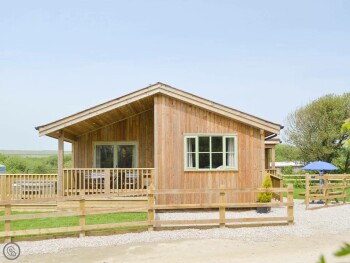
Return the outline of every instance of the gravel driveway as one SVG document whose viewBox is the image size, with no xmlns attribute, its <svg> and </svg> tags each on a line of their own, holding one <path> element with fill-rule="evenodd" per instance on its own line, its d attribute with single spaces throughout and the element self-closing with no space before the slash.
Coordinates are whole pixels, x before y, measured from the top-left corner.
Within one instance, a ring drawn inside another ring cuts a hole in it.
<svg viewBox="0 0 350 263">
<path fill-rule="evenodd" d="M 143 232 L 97 237 L 72 238 L 56 239 L 40 241 L 24 242 L 18 242 L 21 248 L 21 255 L 39 254 L 60 252 L 75 248 L 85 247 L 90 248 L 114 246 L 139 243 L 150 243 L 180 240 L 196 240 L 219 239 L 239 240 L 242 242 L 260 242 L 265 240 L 274 241 L 282 241 L 288 239 L 297 240 L 319 235 L 339 235 L 340 241 L 350 241 L 350 206 L 346 205 L 315 210 L 306 210 L 301 200 L 295 200 L 295 206 L 294 210 L 295 220 L 295 224 L 291 226 L 273 226 L 248 228 L 229 228 L 221 229 L 217 228 L 205 230 L 191 229 L 182 230 Z M 187 219 L 218 218 L 218 212 L 210 212 L 200 213 L 197 212 L 193 213 L 174 213 L 158 214 L 157 217 L 161 219 Z M 245 212 L 228 212 L 227 217 L 229 218 L 262 216 L 253 211 Z M 286 215 L 286 208 L 273 208 L 268 216 L 282 216 Z M 3 244 L 0 249 L 2 250 Z"/>
</svg>

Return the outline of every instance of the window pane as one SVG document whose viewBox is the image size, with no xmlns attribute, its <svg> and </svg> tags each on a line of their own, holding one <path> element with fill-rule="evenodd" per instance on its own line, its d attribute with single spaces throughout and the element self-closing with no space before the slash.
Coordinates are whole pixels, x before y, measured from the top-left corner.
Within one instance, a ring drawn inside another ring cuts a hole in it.
<svg viewBox="0 0 350 263">
<path fill-rule="evenodd" d="M 228 167 L 235 167 L 235 142 L 234 138 L 226 138 L 226 164 L 224 164 Z"/>
<path fill-rule="evenodd" d="M 134 164 L 134 152 L 135 146 L 133 145 L 119 145 L 118 148 L 118 168 L 131 168 L 136 167 Z"/>
<path fill-rule="evenodd" d="M 212 168 L 214 169 L 219 168 L 223 168 L 223 154 L 221 153 L 213 153 L 212 156 Z"/>
<path fill-rule="evenodd" d="M 209 152 L 209 137 L 200 137 L 198 138 L 199 142 L 199 152 Z"/>
<path fill-rule="evenodd" d="M 202 169 L 210 169 L 210 154 L 208 153 L 199 153 L 199 168 Z"/>
<path fill-rule="evenodd" d="M 212 150 L 210 151 L 215 152 L 222 152 L 223 150 L 223 145 L 222 145 L 223 143 L 221 135 L 220 137 L 213 137 L 211 138 L 212 146 Z"/>
<path fill-rule="evenodd" d="M 188 154 L 190 152 L 194 152 L 196 151 L 195 142 L 195 138 L 187 138 L 187 150 Z"/>
<path fill-rule="evenodd" d="M 110 145 L 97 145 L 96 148 L 96 167 L 99 168 L 113 168 L 114 162 L 114 146 Z"/>
<path fill-rule="evenodd" d="M 195 168 L 196 166 L 196 162 L 195 153 L 188 153 L 187 156 L 187 168 Z"/>
<path fill-rule="evenodd" d="M 235 167 L 235 164 L 234 153 L 227 153 L 226 156 L 226 166 L 229 167 Z"/>
<path fill-rule="evenodd" d="M 226 138 L 226 152 L 234 152 L 234 138 Z"/>
</svg>

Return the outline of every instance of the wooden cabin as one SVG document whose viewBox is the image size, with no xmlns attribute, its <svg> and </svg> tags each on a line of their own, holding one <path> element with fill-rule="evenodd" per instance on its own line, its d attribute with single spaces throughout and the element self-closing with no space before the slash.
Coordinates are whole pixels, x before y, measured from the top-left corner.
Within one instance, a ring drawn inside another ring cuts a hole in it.
<svg viewBox="0 0 350 263">
<path fill-rule="evenodd" d="M 140 90 L 45 125 L 37 127 L 40 136 L 46 135 L 58 140 L 59 159 L 58 170 L 58 195 L 67 195 L 105 193 L 115 193 L 135 195 L 148 187 L 152 181 L 156 189 L 207 189 L 218 188 L 222 185 L 228 188 L 256 188 L 260 186 L 265 175 L 266 164 L 265 154 L 271 147 L 266 140 L 280 134 L 281 125 L 230 108 L 161 83 L 156 83 Z M 209 194 L 178 196 L 173 195 L 158 199 L 158 203 L 184 203 L 213 202 L 217 199 Z M 64 141 L 72 143 L 73 168 L 68 169 L 63 167 Z M 233 201 L 255 201 L 255 194 L 241 193 L 227 197 Z"/>
</svg>

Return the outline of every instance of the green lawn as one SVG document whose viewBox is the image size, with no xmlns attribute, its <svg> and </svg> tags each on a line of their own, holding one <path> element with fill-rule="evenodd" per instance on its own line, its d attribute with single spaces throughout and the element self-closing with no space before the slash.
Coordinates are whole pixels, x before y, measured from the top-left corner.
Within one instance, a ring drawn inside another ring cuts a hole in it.
<svg viewBox="0 0 350 263">
<path fill-rule="evenodd" d="M 58 227 L 75 226 L 79 225 L 79 216 L 72 216 L 70 217 L 64 217 L 50 218 L 36 219 L 16 220 L 12 221 L 11 230 L 25 230 L 29 229 L 50 228 Z M 115 213 L 95 215 L 86 215 L 86 224 L 89 225 L 100 224 L 117 223 L 122 222 L 147 221 L 147 213 L 143 212 L 130 212 L 126 213 Z M 4 231 L 4 225 L 3 220 L 0 224 L 0 231 Z M 29 214 L 24 212 L 13 212 L 12 215 L 19 214 Z M 5 213 L 1 210 L 0 214 L 2 217 Z"/>
</svg>

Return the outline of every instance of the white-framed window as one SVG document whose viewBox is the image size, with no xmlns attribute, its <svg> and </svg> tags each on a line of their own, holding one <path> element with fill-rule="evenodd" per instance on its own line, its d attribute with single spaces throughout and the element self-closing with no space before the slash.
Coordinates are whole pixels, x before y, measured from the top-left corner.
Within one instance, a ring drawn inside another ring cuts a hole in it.
<svg viewBox="0 0 350 263">
<path fill-rule="evenodd" d="M 94 154 L 93 159 L 93 166 L 96 168 L 138 168 L 138 143 L 129 141 L 123 142 L 118 141 L 110 142 L 98 141 L 100 142 L 93 142 L 93 150 Z"/>
<path fill-rule="evenodd" d="M 238 170 L 238 148 L 237 135 L 231 134 L 189 134 L 184 136 L 185 164 L 185 170 L 189 171 L 198 170 L 219 170 L 217 169 L 226 170 Z"/>
</svg>

